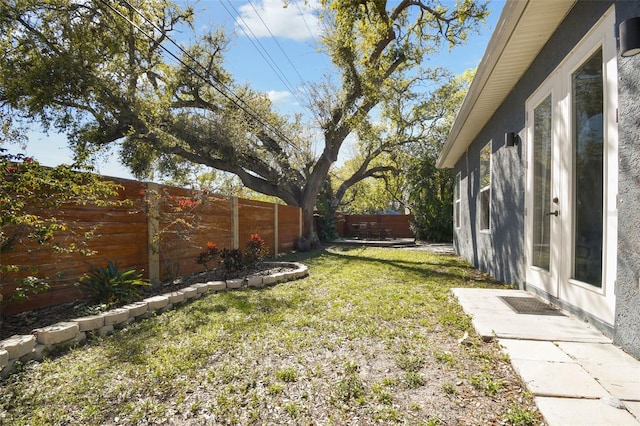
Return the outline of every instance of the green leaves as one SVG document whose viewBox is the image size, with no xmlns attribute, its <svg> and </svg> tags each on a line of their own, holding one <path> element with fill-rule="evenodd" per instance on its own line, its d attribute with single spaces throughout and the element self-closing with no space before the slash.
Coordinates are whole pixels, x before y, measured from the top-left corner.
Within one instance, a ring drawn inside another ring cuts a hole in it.
<svg viewBox="0 0 640 426">
<path fill-rule="evenodd" d="M 133 269 L 122 271 L 118 269 L 117 263 L 109 262 L 106 267 L 98 267 L 91 265 L 90 273 L 78 283 L 81 289 L 95 301 L 109 305 L 109 306 L 131 301 L 138 297 L 140 287 L 151 285 L 142 279 L 142 275 Z"/>
<path fill-rule="evenodd" d="M 172 42 L 177 31 L 191 31 L 194 11 L 167 0 L 131 0 L 127 2 L 92 0 L 5 0 L 0 9 L 0 116 L 15 115 L 66 132 L 78 157 L 95 155 L 97 149 L 116 142 L 122 145 L 121 161 L 140 178 L 152 174 L 184 176 L 190 164 L 199 164 L 236 175 L 246 187 L 304 208 L 309 239 L 316 240 L 311 216 L 321 187 L 349 135 L 357 135 L 363 143 L 361 147 L 364 160 L 353 179 L 347 177 L 346 187 L 374 174 L 372 160 L 386 153 L 396 153 L 407 140 L 419 140 L 424 132 L 422 116 L 412 106 L 421 102 L 419 94 L 431 86 L 440 73 L 424 68 L 425 57 L 443 45 L 461 43 L 486 15 L 486 5 L 468 0 L 438 6 L 426 1 L 407 2 L 323 0 L 321 4 L 327 31 L 322 40 L 341 76 L 339 87 L 309 92 L 311 106 L 317 111 L 324 145 L 315 147 L 316 136 L 297 119 L 290 120 L 274 112 L 267 96 L 235 83 L 223 66 L 223 54 L 229 43 L 222 30 L 215 30 L 182 49 Z M 17 139 L 14 122 L 3 126 L 3 133 Z M 338 201 L 346 190 L 336 191 Z"/>
<path fill-rule="evenodd" d="M 0 254 L 13 250 L 16 245 L 26 245 L 33 244 L 49 246 L 56 252 L 85 252 L 85 241 L 92 235 L 90 231 L 83 234 L 81 227 L 75 227 L 72 238 L 65 239 L 64 243 L 55 240 L 58 233 L 67 231 L 71 224 L 62 220 L 55 214 L 62 207 L 72 205 L 119 205 L 123 202 L 114 198 L 118 193 L 119 186 L 115 182 L 102 180 L 99 176 L 93 174 L 86 168 L 61 165 L 54 168 L 44 167 L 35 160 L 20 154 L 15 155 L 6 153 L 6 149 L 0 147 Z M 19 282 L 12 300 L 25 300 L 30 294 L 43 292 L 49 288 L 41 278 L 27 277 Z M 26 265 L 15 265 L 3 263 L 0 255 L 0 273 L 20 271 Z"/>
<path fill-rule="evenodd" d="M 43 244 L 53 241 L 55 232 L 66 230 L 67 224 L 60 221 L 52 215 L 52 211 L 64 205 L 84 205 L 88 204 L 105 205 L 111 203 L 105 199 L 117 195 L 119 186 L 115 182 L 105 181 L 85 169 L 75 170 L 70 165 L 62 165 L 52 168 L 44 167 L 35 160 L 22 154 L 14 155 L 5 153 L 6 149 L 0 147 L 0 253 L 11 249 L 13 244 L 21 242 L 23 238 Z M 119 201 L 113 200 L 112 204 L 119 204 Z"/>
</svg>

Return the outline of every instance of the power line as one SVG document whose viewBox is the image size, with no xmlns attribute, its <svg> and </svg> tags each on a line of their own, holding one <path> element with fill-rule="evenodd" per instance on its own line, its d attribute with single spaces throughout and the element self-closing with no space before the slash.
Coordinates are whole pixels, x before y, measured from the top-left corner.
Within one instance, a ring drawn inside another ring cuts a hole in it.
<svg viewBox="0 0 640 426">
<path fill-rule="evenodd" d="M 249 0 L 248 3 L 249 3 L 260 20 L 269 33 L 271 37 L 274 41 L 280 50 L 282 54 L 286 59 L 290 65 L 292 69 L 296 72 L 302 84 L 304 85 L 304 79 L 295 66 L 277 39 L 271 31 L 271 30 L 263 19 L 262 17 L 251 1 Z M 305 23 L 306 25 L 306 20 Z"/>
<path fill-rule="evenodd" d="M 242 30 L 261 56 L 262 56 L 265 61 L 274 72 L 278 78 L 292 94 L 295 92 L 291 84 L 286 77 L 275 63 L 275 62 L 267 52 L 244 19 L 232 3 L 228 0 L 227 1 L 234 10 L 239 19 L 245 24 L 241 28 Z M 222 5 L 232 18 L 235 16 L 232 13 L 222 1 Z M 250 36 L 245 29 L 246 27 L 251 34 Z"/>
<path fill-rule="evenodd" d="M 312 39 L 316 42 L 315 36 L 309 26 L 305 18 L 305 16 L 300 7 L 300 2 L 296 1 L 294 1 L 294 5 L 295 4 L 306 27 Z"/>
<path fill-rule="evenodd" d="M 192 72 L 233 104 L 245 112 L 268 130 L 277 135 L 294 148 L 299 149 L 298 147 L 276 128 L 266 121 L 261 119 L 260 114 L 256 112 L 239 96 L 212 75 L 207 76 L 199 72 L 162 44 L 159 44 L 160 47 L 183 66 Z M 139 15 L 156 30 L 157 30 L 195 64 L 204 70 L 208 73 L 207 68 L 201 64 L 188 52 L 171 38 L 163 29 L 159 27 L 135 7 L 130 4 L 128 0 L 122 0 L 130 9 Z M 114 7 L 106 0 L 100 0 L 104 5 L 123 19 L 133 26 L 146 37 L 153 41 L 157 41 L 138 25 Z M 224 90 L 214 84 L 211 79 L 216 83 L 224 88 Z"/>
</svg>

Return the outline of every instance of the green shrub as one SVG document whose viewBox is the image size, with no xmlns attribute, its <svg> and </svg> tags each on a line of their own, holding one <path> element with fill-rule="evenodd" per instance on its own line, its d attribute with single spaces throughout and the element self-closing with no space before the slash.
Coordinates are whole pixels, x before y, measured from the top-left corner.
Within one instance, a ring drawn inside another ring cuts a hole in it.
<svg viewBox="0 0 640 426">
<path fill-rule="evenodd" d="M 252 234 L 250 239 L 247 243 L 246 250 L 232 249 L 223 248 L 221 251 L 214 242 L 207 242 L 207 249 L 198 255 L 196 262 L 205 266 L 206 270 L 216 269 L 221 267 L 227 274 L 244 270 L 253 267 L 264 259 L 268 253 L 264 240 L 257 234 Z M 209 264 L 216 262 L 216 267 L 211 268 Z"/>
<path fill-rule="evenodd" d="M 84 277 L 79 281 L 79 285 L 82 291 L 89 296 L 96 302 L 101 303 L 105 303 L 109 306 L 132 301 L 140 296 L 139 289 L 144 286 L 149 286 L 150 284 L 142 280 L 142 274 L 138 273 L 133 269 L 123 271 L 119 271 L 117 263 L 109 262 L 106 267 L 97 267 L 93 265 L 90 266 L 91 270 L 89 274 Z"/>
<path fill-rule="evenodd" d="M 22 303 L 29 299 L 29 295 L 33 294 L 34 295 L 46 292 L 50 289 L 50 286 L 44 279 L 32 276 L 28 276 L 28 277 L 16 280 L 17 285 L 14 291 L 6 301 L 8 303 L 16 301 L 17 302 Z"/>
</svg>

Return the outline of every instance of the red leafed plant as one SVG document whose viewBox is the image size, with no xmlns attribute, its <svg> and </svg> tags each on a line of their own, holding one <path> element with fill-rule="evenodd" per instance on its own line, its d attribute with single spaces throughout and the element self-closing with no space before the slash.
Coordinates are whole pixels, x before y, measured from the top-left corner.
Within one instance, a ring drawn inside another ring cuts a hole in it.
<svg viewBox="0 0 640 426">
<path fill-rule="evenodd" d="M 257 263 L 261 261 L 266 257 L 267 253 L 264 240 L 257 234 L 252 234 L 246 248 L 245 255 L 245 262 L 248 267 L 252 267 Z"/>
<path fill-rule="evenodd" d="M 202 264 L 205 266 L 206 270 L 210 270 L 209 263 L 217 260 L 218 262 L 220 259 L 220 251 L 217 246 L 214 242 L 209 241 L 207 244 L 207 250 L 199 254 L 197 261 L 198 264 Z"/>
</svg>

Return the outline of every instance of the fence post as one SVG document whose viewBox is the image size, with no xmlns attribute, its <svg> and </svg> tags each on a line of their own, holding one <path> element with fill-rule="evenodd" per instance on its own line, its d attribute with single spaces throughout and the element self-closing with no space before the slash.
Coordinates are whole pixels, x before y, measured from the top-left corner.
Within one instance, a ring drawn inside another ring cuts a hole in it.
<svg viewBox="0 0 640 426">
<path fill-rule="evenodd" d="M 278 204 L 274 202 L 274 248 L 273 255 L 275 258 L 278 254 L 279 238 L 278 239 L 279 229 L 279 215 Z"/>
<path fill-rule="evenodd" d="M 303 235 L 304 230 L 303 229 L 304 222 L 303 221 L 303 212 L 302 208 L 299 208 L 299 227 L 298 238 L 301 238 Z"/>
<path fill-rule="evenodd" d="M 160 204 L 159 184 L 147 181 L 145 196 L 147 199 L 147 231 L 148 269 L 149 279 L 152 285 L 156 285 L 160 283 L 160 269 L 159 240 L 160 236 L 159 232 Z"/>
<path fill-rule="evenodd" d="M 239 249 L 239 225 L 238 202 L 238 197 L 233 196 L 231 199 L 232 208 L 231 206 L 232 214 L 232 249 Z"/>
</svg>

